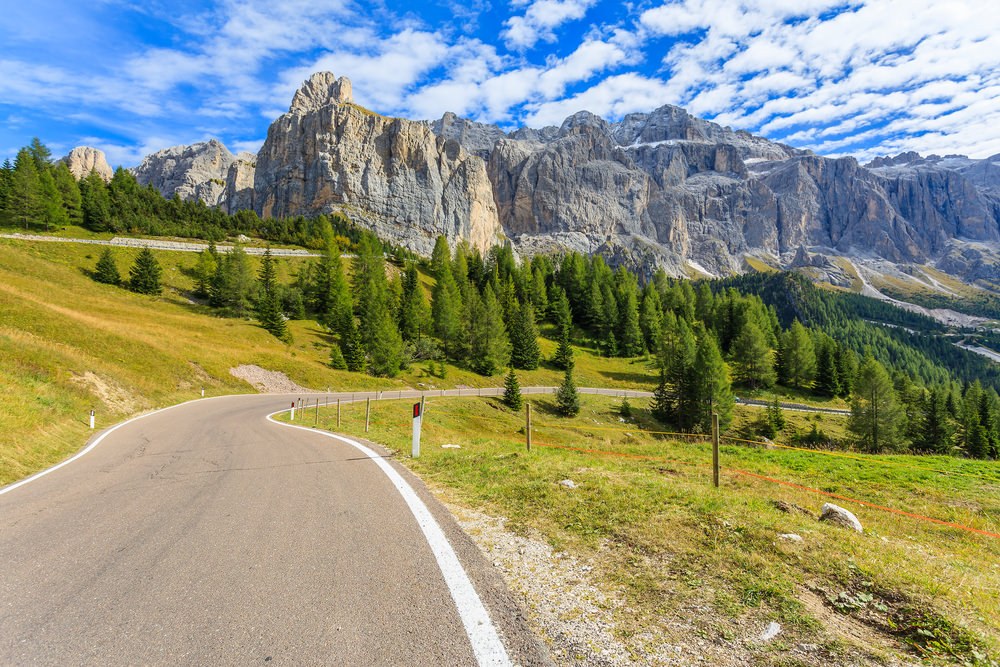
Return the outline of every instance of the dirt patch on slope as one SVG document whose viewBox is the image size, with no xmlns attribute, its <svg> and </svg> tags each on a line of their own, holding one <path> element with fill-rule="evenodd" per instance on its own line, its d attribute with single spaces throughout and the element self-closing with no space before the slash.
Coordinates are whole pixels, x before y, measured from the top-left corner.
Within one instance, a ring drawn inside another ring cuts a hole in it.
<svg viewBox="0 0 1000 667">
<path fill-rule="evenodd" d="M 312 390 L 303 387 L 292 381 L 286 374 L 276 371 L 270 371 L 255 365 L 241 365 L 230 369 L 231 375 L 248 383 L 261 393 L 294 393 L 299 392 L 308 393 Z"/>
<path fill-rule="evenodd" d="M 90 371 L 86 371 L 82 374 L 73 373 L 69 380 L 87 389 L 99 399 L 111 413 L 130 414 L 136 412 L 144 406 L 142 402 L 125 389 L 109 378 L 104 378 Z"/>
</svg>

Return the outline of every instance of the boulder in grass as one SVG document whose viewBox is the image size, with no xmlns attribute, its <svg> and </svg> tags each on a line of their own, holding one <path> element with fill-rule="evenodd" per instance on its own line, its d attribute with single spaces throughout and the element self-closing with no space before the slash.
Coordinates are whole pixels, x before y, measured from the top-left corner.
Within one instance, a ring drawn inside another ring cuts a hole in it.
<svg viewBox="0 0 1000 667">
<path fill-rule="evenodd" d="M 863 528 L 861 523 L 853 513 L 839 506 L 829 503 L 825 503 L 822 508 L 822 512 L 819 520 L 828 522 L 848 528 L 852 529 L 863 534 Z"/>
</svg>

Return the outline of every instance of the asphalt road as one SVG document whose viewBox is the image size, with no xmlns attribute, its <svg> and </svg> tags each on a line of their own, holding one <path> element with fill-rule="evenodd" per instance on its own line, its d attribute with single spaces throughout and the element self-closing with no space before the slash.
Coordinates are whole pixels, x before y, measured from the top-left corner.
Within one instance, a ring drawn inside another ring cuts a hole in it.
<svg viewBox="0 0 1000 667">
<path fill-rule="evenodd" d="M 545 649 L 529 630 L 502 581 L 451 517 L 404 467 L 382 458 L 426 508 L 423 515 L 411 506 L 379 462 L 355 447 L 322 434 L 268 422 L 266 414 L 291 405 L 288 396 L 228 396 L 188 403 L 124 424 L 83 457 L 0 496 L 0 665 L 231 665 L 408 665 L 549 664 Z M 425 534 L 436 526 L 447 541 L 432 548 Z M 442 562 L 442 552 L 450 552 L 455 563 Z"/>
</svg>

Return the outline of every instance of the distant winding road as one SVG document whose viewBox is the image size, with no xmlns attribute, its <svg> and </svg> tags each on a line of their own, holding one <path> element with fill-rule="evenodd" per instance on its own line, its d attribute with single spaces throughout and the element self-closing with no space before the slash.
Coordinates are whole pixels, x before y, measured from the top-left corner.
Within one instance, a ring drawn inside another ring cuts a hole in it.
<svg viewBox="0 0 1000 667">
<path fill-rule="evenodd" d="M 290 396 L 259 395 L 222 397 L 189 402 L 121 424 L 83 456 L 40 477 L 0 489 L 0 660 L 3 665 L 254 665 L 549 665 L 546 651 L 529 630 L 504 584 L 448 513 L 406 469 L 373 450 L 312 430 L 273 423 L 266 415 L 290 405 Z"/>
</svg>

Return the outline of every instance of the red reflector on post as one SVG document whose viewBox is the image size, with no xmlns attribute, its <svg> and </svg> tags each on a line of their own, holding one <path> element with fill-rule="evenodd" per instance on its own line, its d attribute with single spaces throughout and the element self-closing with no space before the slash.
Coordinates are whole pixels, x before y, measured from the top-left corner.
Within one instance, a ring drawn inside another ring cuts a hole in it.
<svg viewBox="0 0 1000 667">
<path fill-rule="evenodd" d="M 413 405 L 413 418 L 419 418 L 420 416 L 420 406 L 422 405 L 418 402 Z"/>
</svg>

